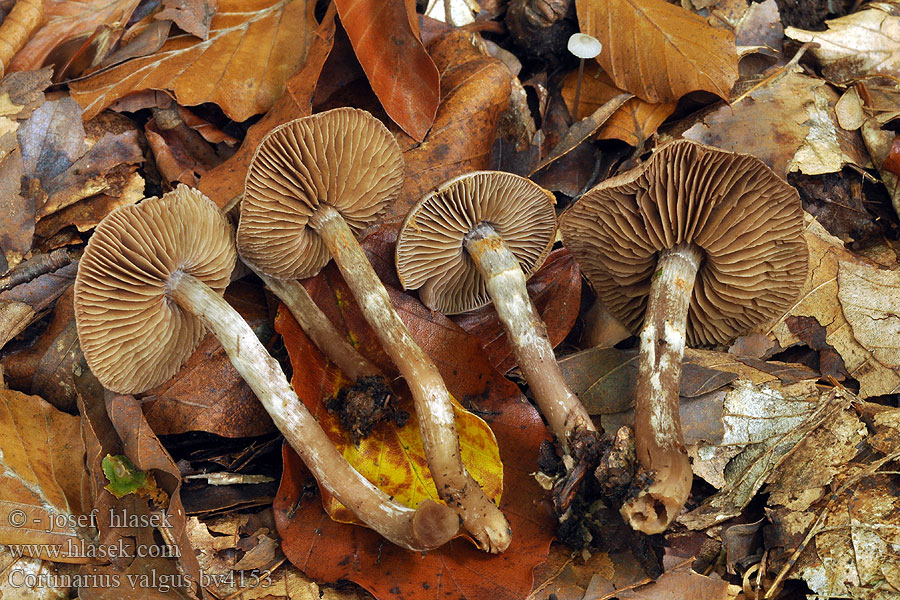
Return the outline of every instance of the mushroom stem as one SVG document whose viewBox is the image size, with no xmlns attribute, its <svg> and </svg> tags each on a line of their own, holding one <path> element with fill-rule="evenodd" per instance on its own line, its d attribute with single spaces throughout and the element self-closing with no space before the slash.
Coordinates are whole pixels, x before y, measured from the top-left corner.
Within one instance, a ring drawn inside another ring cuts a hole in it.
<svg viewBox="0 0 900 600">
<path fill-rule="evenodd" d="M 508 339 L 518 363 L 540 409 L 564 450 L 568 451 L 569 443 L 582 431 L 597 431 L 588 412 L 575 394 L 571 392 L 561 373 L 543 322 L 534 307 L 527 293 L 525 276 L 518 261 L 493 227 L 486 223 L 480 223 L 464 237 L 464 246 L 484 279 L 498 315 L 506 330 Z"/>
<path fill-rule="evenodd" d="M 431 474 L 441 498 L 458 511 L 465 527 L 475 538 L 480 548 L 494 553 L 506 550 L 512 537 L 506 518 L 466 470 L 462 462 L 454 415 L 449 393 L 435 365 L 414 340 L 394 309 L 385 290 L 348 225 L 338 211 L 327 205 L 320 205 L 308 223 L 321 237 L 342 273 L 362 312 L 375 331 L 385 351 L 397 367 L 409 386 L 419 418 L 421 436 Z"/>
<path fill-rule="evenodd" d="M 644 470 L 653 475 L 653 481 L 622 507 L 622 515 L 633 528 L 648 534 L 662 533 L 679 514 L 689 495 L 692 482 L 691 465 L 684 446 L 678 409 L 681 362 L 684 353 L 688 310 L 696 276 L 702 257 L 702 251 L 694 244 L 679 244 L 660 252 L 656 272 L 651 282 L 648 304 L 640 337 L 639 369 L 636 388 L 635 417 L 635 446 L 638 458 Z"/>
<path fill-rule="evenodd" d="M 379 368 L 364 357 L 354 348 L 315 303 L 303 285 L 296 280 L 282 280 L 271 277 L 249 264 L 248 265 L 264 283 L 269 290 L 285 304 L 305 332 L 324 355 L 336 365 L 349 379 L 356 381 L 362 377 L 375 376 L 385 379 Z"/>
<path fill-rule="evenodd" d="M 415 510 L 395 502 L 356 471 L 336 449 L 318 423 L 290 386 L 277 361 L 269 355 L 248 325 L 228 303 L 205 284 L 190 274 L 179 271 L 172 275 L 167 286 L 167 297 L 199 318 L 219 340 L 236 369 L 247 382 L 288 442 L 297 452 L 320 484 L 369 526 L 395 544 L 416 551 L 434 549 L 447 541 L 457 533 L 458 519 L 454 511 L 429 499 L 424 500 Z"/>
<path fill-rule="evenodd" d="M 579 121 L 579 106 L 585 59 L 580 57 L 574 100 L 574 113 L 572 116 L 573 121 Z"/>
</svg>

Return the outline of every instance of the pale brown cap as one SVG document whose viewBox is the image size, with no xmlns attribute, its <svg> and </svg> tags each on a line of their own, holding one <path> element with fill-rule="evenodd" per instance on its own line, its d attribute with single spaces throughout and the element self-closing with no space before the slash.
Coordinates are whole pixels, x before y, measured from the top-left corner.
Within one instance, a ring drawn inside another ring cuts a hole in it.
<svg viewBox="0 0 900 600">
<path fill-rule="evenodd" d="M 403 179 L 403 158 L 397 142 L 382 123 L 366 111 L 352 108 L 339 108 L 289 122 L 270 131 L 257 148 L 248 170 L 237 238 L 240 255 L 270 276 L 282 279 L 301 279 L 313 276 L 328 263 L 331 257 L 322 240 L 307 223 L 320 204 L 326 204 L 338 210 L 357 236 L 380 216 L 398 193 Z"/>
<path fill-rule="evenodd" d="M 200 321 L 166 297 L 166 288 L 170 275 L 178 270 L 193 275 L 219 293 L 224 292 L 236 260 L 231 226 L 213 203 L 201 193 L 180 184 L 177 189 L 163 196 L 116 209 L 97 226 L 81 259 L 75 283 L 74 303 L 76 322 L 81 346 L 92 372 L 106 388 L 119 393 L 138 393 L 162 383 L 171 378 L 196 347 L 206 330 Z"/>
<path fill-rule="evenodd" d="M 553 195 L 529 180 L 511 173 L 483 171 L 471 173 L 449 180 L 419 201 L 408 214 L 398 238 L 396 249 L 396 261 L 399 278 L 405 289 L 419 289 L 419 297 L 426 306 L 446 314 L 456 314 L 476 309 L 491 302 L 484 280 L 463 246 L 465 236 L 481 223 L 487 223 L 497 231 L 528 277 L 541 265 L 551 249 L 555 238 L 556 220 Z"/>
<path fill-rule="evenodd" d="M 693 344 L 721 343 L 770 321 L 784 312 L 798 295 L 807 275 L 808 256 L 803 234 L 802 206 L 797 191 L 755 157 L 728 152 L 683 139 L 661 146 L 647 162 L 635 169 L 603 182 L 584 195 L 559 221 L 563 239 L 603 302 L 633 332 L 641 325 L 659 250 L 684 242 L 697 245 L 705 252 L 693 291 L 688 314 L 688 341 Z"/>
</svg>

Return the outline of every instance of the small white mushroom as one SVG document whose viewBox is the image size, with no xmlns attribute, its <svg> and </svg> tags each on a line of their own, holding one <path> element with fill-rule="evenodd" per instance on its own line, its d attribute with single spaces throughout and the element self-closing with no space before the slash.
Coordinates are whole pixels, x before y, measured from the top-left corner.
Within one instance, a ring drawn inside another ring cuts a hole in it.
<svg viewBox="0 0 900 600">
<path fill-rule="evenodd" d="M 574 55 L 579 58 L 579 65 L 574 102 L 574 111 L 573 118 L 577 120 L 584 66 L 584 60 L 594 58 L 600 54 L 602 50 L 602 43 L 592 36 L 582 33 L 576 33 L 571 35 L 567 43 L 568 50 Z"/>
</svg>

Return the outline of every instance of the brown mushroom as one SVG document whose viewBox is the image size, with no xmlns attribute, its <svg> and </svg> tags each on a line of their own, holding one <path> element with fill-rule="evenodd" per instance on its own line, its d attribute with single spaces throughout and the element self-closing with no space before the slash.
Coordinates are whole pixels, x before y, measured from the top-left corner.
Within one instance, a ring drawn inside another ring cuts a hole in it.
<svg viewBox="0 0 900 600">
<path fill-rule="evenodd" d="M 398 238 L 396 249 L 396 263 L 400 280 L 405 288 L 419 289 L 420 298 L 429 307 L 447 314 L 465 312 L 493 302 L 517 361 L 540 409 L 563 448 L 568 449 L 580 433 L 597 432 L 587 411 L 563 379 L 544 325 L 527 294 L 525 281 L 543 262 L 552 247 L 556 230 L 554 196 L 529 180 L 510 173 L 485 171 L 467 174 L 448 181 L 420 200 L 407 216 Z"/>
<path fill-rule="evenodd" d="M 238 231 L 238 246 L 243 257 L 269 276 L 282 279 L 300 279 L 313 276 L 333 258 L 383 347 L 410 387 L 419 419 L 427 461 L 441 498 L 458 510 L 464 525 L 482 549 L 498 553 L 507 547 L 511 538 L 508 522 L 466 470 L 462 462 L 450 395 L 435 365 L 414 340 L 392 306 L 388 294 L 354 237 L 380 216 L 399 191 L 403 176 L 402 156 L 394 138 L 379 121 L 363 110 L 340 108 L 289 122 L 269 132 L 254 153 L 248 172 Z"/>
<path fill-rule="evenodd" d="M 637 455 L 644 469 L 653 475 L 653 482 L 622 508 L 622 514 L 633 528 L 648 533 L 661 533 L 679 513 L 689 496 L 692 479 L 691 465 L 684 448 L 678 411 L 678 394 L 682 359 L 686 341 L 693 344 L 721 343 L 774 319 L 794 301 L 806 277 L 808 258 L 802 231 L 802 209 L 796 190 L 755 157 L 732 153 L 680 139 L 662 147 L 642 166 L 610 179 L 593 188 L 561 217 L 562 236 L 602 301 L 633 332 L 641 322 L 639 368 L 635 406 L 635 435 Z"/>
<path fill-rule="evenodd" d="M 398 504 L 349 465 L 289 385 L 277 361 L 270 357 L 246 322 L 221 297 L 236 261 L 232 228 L 213 203 L 197 191 L 181 185 L 174 192 L 115 210 L 98 225 L 81 259 L 75 285 L 75 317 L 81 345 L 90 368 L 104 386 L 119 393 L 137 393 L 168 380 L 191 354 L 207 327 L 218 338 L 232 362 L 270 414 L 274 422 L 313 473 L 319 483 L 368 525 L 396 544 L 414 550 L 425 550 L 442 545 L 457 532 L 458 519 L 454 511 L 429 499 L 413 509 Z"/>
</svg>

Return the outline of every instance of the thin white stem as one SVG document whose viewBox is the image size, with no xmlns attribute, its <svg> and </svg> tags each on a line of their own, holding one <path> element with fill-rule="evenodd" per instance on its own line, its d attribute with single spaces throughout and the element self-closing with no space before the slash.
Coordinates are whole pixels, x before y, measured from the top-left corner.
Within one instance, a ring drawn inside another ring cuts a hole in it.
<svg viewBox="0 0 900 600">
<path fill-rule="evenodd" d="M 445 506 L 426 499 L 417 509 L 408 508 L 394 501 L 355 470 L 336 449 L 318 423 L 290 386 L 279 364 L 266 351 L 246 322 L 225 300 L 196 278 L 183 272 L 176 272 L 170 279 L 167 290 L 167 297 L 195 315 L 209 328 L 221 343 L 232 363 L 254 392 L 288 442 L 300 456 L 322 487 L 332 494 L 364 522 L 393 543 L 412 550 L 426 550 L 438 547 L 455 535 L 459 524 L 456 514 Z"/>
<path fill-rule="evenodd" d="M 597 431 L 588 412 L 566 383 L 559 368 L 544 324 L 534 307 L 527 293 L 525 276 L 518 261 L 495 230 L 489 224 L 481 223 L 465 237 L 464 246 L 484 279 L 500 320 L 506 329 L 508 340 L 521 370 L 550 429 L 565 450 L 580 432 Z"/>
<path fill-rule="evenodd" d="M 323 354 L 330 360 L 352 381 L 357 381 L 360 377 L 375 376 L 385 379 L 383 375 L 377 367 L 364 357 L 349 343 L 347 339 L 333 324 L 313 300 L 303 285 L 295 280 L 282 280 L 271 277 L 247 263 L 268 288 L 287 307 L 304 331 Z"/>
<path fill-rule="evenodd" d="M 458 511 L 465 526 L 483 550 L 500 553 L 509 545 L 511 534 L 506 518 L 467 472 L 462 462 L 454 415 L 449 393 L 434 363 L 415 342 L 391 304 L 388 294 L 372 268 L 349 226 L 334 208 L 323 204 L 308 222 L 321 236 L 342 273 L 362 312 L 375 331 L 384 349 L 409 385 L 419 419 L 421 436 L 431 474 L 441 498 Z"/>
<path fill-rule="evenodd" d="M 661 252 L 651 286 L 644 324 L 640 337 L 639 367 L 635 403 L 635 449 L 643 469 L 654 476 L 652 483 L 622 507 L 622 514 L 634 529 L 650 534 L 661 533 L 677 517 L 688 498 L 692 482 L 691 465 L 684 446 L 678 409 L 681 366 L 685 345 L 688 309 L 696 276 L 702 257 L 702 251 L 692 244 L 681 244 Z"/>
</svg>

